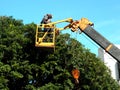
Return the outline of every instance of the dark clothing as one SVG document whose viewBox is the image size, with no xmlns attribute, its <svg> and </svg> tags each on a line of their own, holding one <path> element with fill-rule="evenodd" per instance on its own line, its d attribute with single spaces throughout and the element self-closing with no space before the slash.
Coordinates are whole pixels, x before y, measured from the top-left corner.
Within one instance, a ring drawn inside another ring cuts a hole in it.
<svg viewBox="0 0 120 90">
<path fill-rule="evenodd" d="M 41 22 L 41 24 L 47 24 L 51 22 L 51 21 L 47 15 L 45 15 Z"/>
<path fill-rule="evenodd" d="M 41 24 L 47 24 L 51 22 L 51 17 L 50 19 L 48 15 L 45 15 L 41 22 Z M 44 32 L 48 32 L 46 31 L 51 32 L 52 30 L 52 28 L 44 28 Z"/>
</svg>

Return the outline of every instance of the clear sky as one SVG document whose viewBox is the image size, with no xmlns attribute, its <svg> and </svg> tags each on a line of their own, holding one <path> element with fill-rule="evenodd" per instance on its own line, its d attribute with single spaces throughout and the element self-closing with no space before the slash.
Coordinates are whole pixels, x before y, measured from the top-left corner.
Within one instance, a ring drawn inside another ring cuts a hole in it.
<svg viewBox="0 0 120 90">
<path fill-rule="evenodd" d="M 71 17 L 75 20 L 78 20 L 82 18 L 82 17 L 86 17 L 87 18 L 94 23 L 94 27 L 96 31 L 97 31 L 107 39 L 111 42 L 115 44 L 120 44 L 120 4 L 120 0 L 0 0 L 0 16 L 12 16 L 17 19 L 23 20 L 23 23 L 28 24 L 32 22 L 38 24 L 46 13 L 50 13 L 54 16 L 53 17 L 52 21 L 62 20 Z M 68 31 L 71 35 L 71 37 L 75 38 L 81 42 L 86 48 L 90 49 L 93 53 L 97 54 L 97 51 L 99 47 L 90 39 L 85 35 L 83 34 L 77 35 L 79 34 L 74 33 L 74 34 L 69 31 Z"/>
</svg>

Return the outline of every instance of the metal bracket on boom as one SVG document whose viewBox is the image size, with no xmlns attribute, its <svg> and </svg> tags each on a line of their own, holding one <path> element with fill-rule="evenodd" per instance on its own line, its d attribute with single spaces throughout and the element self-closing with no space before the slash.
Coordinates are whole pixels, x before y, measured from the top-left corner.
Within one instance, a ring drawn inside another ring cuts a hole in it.
<svg viewBox="0 0 120 90">
<path fill-rule="evenodd" d="M 71 28 L 71 31 L 75 32 L 76 30 L 77 32 L 78 28 L 82 31 L 86 30 L 85 29 L 88 25 L 93 26 L 94 24 L 87 19 L 85 18 L 80 19 L 79 21 L 77 20 L 72 22 L 68 25 L 64 27 L 64 29 Z"/>
</svg>

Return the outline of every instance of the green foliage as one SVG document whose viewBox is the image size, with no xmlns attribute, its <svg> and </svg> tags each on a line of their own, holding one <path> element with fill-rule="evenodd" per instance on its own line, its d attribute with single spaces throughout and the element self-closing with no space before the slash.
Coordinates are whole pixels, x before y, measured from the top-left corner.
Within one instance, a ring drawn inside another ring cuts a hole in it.
<svg viewBox="0 0 120 90">
<path fill-rule="evenodd" d="M 58 90 L 63 89 L 59 87 L 61 86 L 57 85 L 52 84 L 54 83 L 49 83 L 47 84 L 46 84 L 43 86 L 39 88 L 36 89 L 39 90 Z"/>
<path fill-rule="evenodd" d="M 83 45 L 75 39 L 71 38 L 69 34 L 61 34 L 57 37 L 56 42 L 56 48 L 55 52 L 52 53 L 41 49 L 42 48 L 37 48 L 34 46 L 35 40 L 35 33 L 36 25 L 33 23 L 24 25 L 22 21 L 23 20 L 17 20 L 10 16 L 11 17 L 4 16 L 0 16 L 0 69 L 0 89 L 3 90 L 75 90 L 79 89 L 84 90 L 119 90 L 119 86 L 117 82 L 111 77 L 109 69 L 107 68 L 101 60 L 97 58 L 95 54 L 91 53 L 88 49 L 85 49 Z M 75 84 L 75 79 L 72 77 L 71 72 L 74 68 L 80 69 L 80 73 L 79 84 Z"/>
<path fill-rule="evenodd" d="M 0 89 L 3 90 L 9 90 L 6 83 L 8 82 L 7 78 L 6 80 L 4 76 L 0 76 Z"/>
</svg>

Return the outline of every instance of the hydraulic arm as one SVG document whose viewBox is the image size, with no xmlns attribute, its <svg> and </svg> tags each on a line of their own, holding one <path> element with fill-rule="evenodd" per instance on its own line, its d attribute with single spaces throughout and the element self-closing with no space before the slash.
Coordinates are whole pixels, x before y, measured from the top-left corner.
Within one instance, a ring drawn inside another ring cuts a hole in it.
<svg viewBox="0 0 120 90">
<path fill-rule="evenodd" d="M 74 31 L 78 30 L 79 27 L 79 31 L 80 30 L 86 34 L 86 35 L 94 41 L 100 46 L 114 58 L 119 62 L 120 62 L 120 49 L 118 48 L 113 44 L 105 38 L 100 34 L 92 27 L 90 27 L 94 24 L 87 19 L 85 18 L 80 19 L 82 20 L 72 22 L 71 24 L 66 27 L 70 27 L 72 30 L 73 31 Z"/>
<path fill-rule="evenodd" d="M 56 34 L 54 34 L 58 31 L 67 29 L 71 29 L 72 32 L 78 31 L 79 30 L 84 33 L 95 42 L 100 46 L 114 58 L 119 62 L 120 62 L 120 49 L 118 48 L 104 37 L 99 33 L 91 26 L 95 25 L 87 19 L 86 18 L 82 18 L 79 20 L 75 20 L 75 22 L 72 18 L 68 18 L 68 19 L 61 20 L 56 22 L 48 23 L 50 24 L 45 24 L 37 25 L 36 34 L 36 45 L 34 46 L 41 47 L 55 47 L 55 38 Z M 70 23 L 66 26 L 62 28 L 58 28 L 57 29 L 56 24 L 61 23 L 63 22 L 67 22 Z M 51 33 L 52 35 L 53 33 L 52 42 L 44 41 L 46 36 L 48 36 L 46 35 Z M 41 30 L 45 28 L 53 28 L 53 32 L 42 32 Z M 41 35 L 42 34 L 44 35 Z"/>
</svg>

